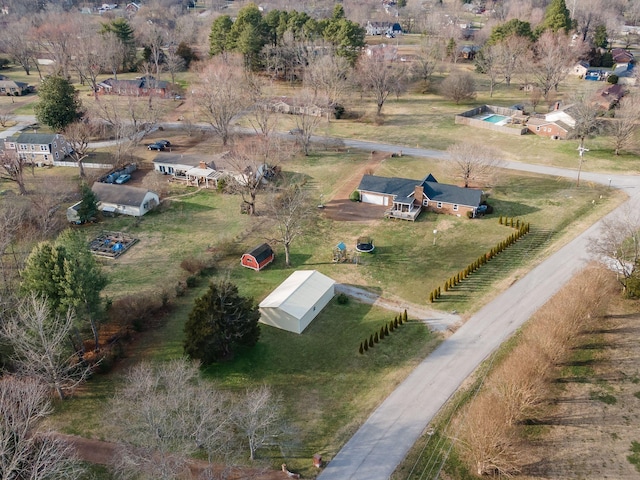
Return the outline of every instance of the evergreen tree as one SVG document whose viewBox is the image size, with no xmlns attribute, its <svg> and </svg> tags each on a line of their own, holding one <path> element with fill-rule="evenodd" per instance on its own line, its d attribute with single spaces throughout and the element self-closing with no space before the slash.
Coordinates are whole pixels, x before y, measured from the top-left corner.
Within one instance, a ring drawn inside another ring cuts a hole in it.
<svg viewBox="0 0 640 480">
<path fill-rule="evenodd" d="M 381 340 L 385 337 L 385 333 L 384 326 L 381 326 L 379 334 L 380 341 Z"/>
<path fill-rule="evenodd" d="M 545 10 L 545 15 L 543 21 L 536 29 L 537 36 L 548 30 L 555 32 L 562 30 L 566 33 L 570 32 L 573 27 L 573 23 L 570 17 L 570 13 L 566 5 L 565 0 L 552 0 Z"/>
<path fill-rule="evenodd" d="M 245 67 L 253 69 L 257 69 L 260 62 L 260 52 L 268 40 L 267 36 L 268 28 L 263 19 L 262 14 L 255 3 L 250 3 L 239 10 L 238 15 L 229 32 L 229 46 L 233 49 L 243 54 L 245 61 Z"/>
<path fill-rule="evenodd" d="M 90 221 L 95 218 L 98 212 L 98 198 L 90 187 L 84 182 L 81 187 L 81 193 L 82 199 L 78 209 L 78 214 L 80 222 L 83 223 Z"/>
<path fill-rule="evenodd" d="M 125 54 L 123 60 L 123 71 L 131 70 L 135 66 L 136 60 L 136 47 L 134 30 L 126 19 L 122 17 L 118 17 L 110 22 L 102 25 L 102 29 L 101 33 L 113 32 L 124 46 Z"/>
<path fill-rule="evenodd" d="M 54 244 L 47 242 L 37 245 L 28 257 L 22 276 L 22 290 L 26 293 L 34 292 L 46 298 L 52 310 L 63 315 L 71 308 L 80 322 L 88 322 L 94 337 L 95 349 L 99 349 L 99 325 L 103 312 L 100 295 L 108 281 L 89 249 L 86 240 L 76 233 L 68 230 L 60 235 Z"/>
<path fill-rule="evenodd" d="M 379 343 L 379 338 L 378 333 L 377 331 L 374 335 L 373 339 L 374 343 Z"/>
<path fill-rule="evenodd" d="M 44 78 L 38 89 L 38 94 L 40 101 L 35 105 L 34 110 L 37 120 L 42 123 L 48 126 L 55 131 L 60 131 L 78 119 L 82 116 L 81 103 L 78 97 L 78 92 L 73 86 L 70 81 L 59 76 L 52 76 Z"/>
<path fill-rule="evenodd" d="M 260 315 L 257 307 L 251 298 L 239 296 L 237 286 L 229 282 L 211 283 L 208 290 L 200 297 L 195 300 L 193 308 L 184 327 L 185 331 L 184 350 L 189 357 L 200 360 L 204 366 L 218 361 L 231 358 L 239 346 L 245 346 L 252 347 L 257 343 L 260 333 L 258 322 Z"/>
<path fill-rule="evenodd" d="M 402 319 L 404 324 L 405 323 L 408 321 L 407 310 L 405 309 L 403 313 Z"/>
<path fill-rule="evenodd" d="M 531 29 L 531 26 L 529 22 L 519 20 L 515 18 L 506 22 L 496 26 L 492 30 L 488 41 L 489 45 L 498 43 L 514 35 L 532 40 L 534 39 L 534 35 Z"/>
<path fill-rule="evenodd" d="M 386 336 L 390 335 L 389 334 L 389 330 L 388 325 L 385 325 L 384 330 L 385 337 Z"/>
<path fill-rule="evenodd" d="M 233 24 L 231 17 L 227 15 L 222 15 L 213 21 L 209 37 L 210 47 L 209 52 L 211 56 L 222 54 L 224 55 L 229 49 L 231 45 L 230 35 Z"/>
<path fill-rule="evenodd" d="M 363 344 L 364 343 L 360 342 L 359 349 L 359 353 L 362 355 L 364 353 L 364 349 Z"/>
<path fill-rule="evenodd" d="M 200 60 L 197 54 L 186 42 L 182 41 L 179 44 L 176 50 L 176 54 L 183 59 L 184 63 L 184 68 L 189 69 L 191 62 Z"/>
<path fill-rule="evenodd" d="M 374 339 L 373 335 L 370 335 L 369 342 L 369 347 L 372 348 L 373 348 L 374 344 Z"/>
</svg>

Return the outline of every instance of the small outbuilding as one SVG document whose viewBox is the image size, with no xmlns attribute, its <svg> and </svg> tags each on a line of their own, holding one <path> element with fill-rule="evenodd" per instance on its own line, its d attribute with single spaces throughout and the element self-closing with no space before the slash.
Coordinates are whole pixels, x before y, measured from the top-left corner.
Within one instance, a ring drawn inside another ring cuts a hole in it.
<svg viewBox="0 0 640 480">
<path fill-rule="evenodd" d="M 329 302 L 335 294 L 335 281 L 315 270 L 301 270 L 293 273 L 275 290 L 258 305 L 261 313 L 260 322 L 269 325 L 298 334 L 302 333 L 305 329 Z"/>
<path fill-rule="evenodd" d="M 275 257 L 275 255 L 271 247 L 267 243 L 263 243 L 252 250 L 242 255 L 241 260 L 241 265 L 248 268 L 258 271 L 265 267 L 273 261 Z"/>
<path fill-rule="evenodd" d="M 103 212 L 110 213 L 114 213 L 139 217 L 142 216 L 155 207 L 160 203 L 158 194 L 152 191 L 145 189 L 131 186 L 111 184 L 97 182 L 92 185 L 92 190 L 99 200 L 98 209 Z"/>
</svg>

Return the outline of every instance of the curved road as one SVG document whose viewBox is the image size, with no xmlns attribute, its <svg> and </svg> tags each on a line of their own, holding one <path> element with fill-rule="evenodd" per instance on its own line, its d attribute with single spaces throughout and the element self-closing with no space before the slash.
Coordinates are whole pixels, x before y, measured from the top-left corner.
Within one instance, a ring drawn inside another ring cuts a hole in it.
<svg viewBox="0 0 640 480">
<path fill-rule="evenodd" d="M 478 365 L 518 328 L 580 269 L 584 266 L 589 258 L 587 247 L 590 239 L 597 236 L 602 224 L 600 220 L 548 258 L 475 314 L 416 368 L 402 384 L 380 405 L 333 459 L 318 478 L 322 480 L 387 480 L 440 409 Z M 624 208 L 640 209 L 640 177 L 582 172 L 581 179 L 625 190 L 630 197 L 623 205 L 604 218 L 611 218 L 620 215 Z M 346 139 L 343 144 L 350 148 L 384 151 L 443 160 L 448 158 L 446 152 Z M 502 162 L 501 167 L 517 170 L 575 179 L 578 171 L 553 167 L 512 162 Z"/>
<path fill-rule="evenodd" d="M 322 480 L 387 480 L 440 409 L 481 362 L 486 358 L 590 260 L 587 249 L 590 239 L 597 236 L 602 224 L 600 220 L 540 264 L 474 315 L 417 367 L 403 383 L 380 405 L 333 459 L 318 478 Z M 617 216 L 625 206 L 640 208 L 640 177 L 582 172 L 581 179 L 625 190 L 629 197 L 628 201 L 604 218 Z M 345 140 L 345 145 L 351 148 L 397 152 L 413 156 L 446 159 L 446 152 L 403 147 L 353 140 Z M 505 162 L 501 166 L 505 168 L 569 178 L 577 178 L 577 171 L 552 167 Z"/>
</svg>

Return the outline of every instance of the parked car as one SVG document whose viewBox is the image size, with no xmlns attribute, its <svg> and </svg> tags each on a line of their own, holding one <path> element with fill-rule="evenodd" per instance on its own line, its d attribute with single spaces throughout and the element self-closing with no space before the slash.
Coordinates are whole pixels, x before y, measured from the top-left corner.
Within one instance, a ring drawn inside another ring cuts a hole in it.
<svg viewBox="0 0 640 480">
<path fill-rule="evenodd" d="M 160 140 L 155 143 L 162 145 L 166 148 L 171 146 L 171 142 L 167 140 Z"/>
<path fill-rule="evenodd" d="M 148 144 L 148 150 L 152 150 L 161 151 L 165 149 L 165 146 L 162 144 L 158 143 Z"/>
<path fill-rule="evenodd" d="M 123 184 L 127 182 L 131 179 L 131 175 L 129 174 L 123 174 L 119 176 L 115 181 L 116 184 Z"/>
</svg>

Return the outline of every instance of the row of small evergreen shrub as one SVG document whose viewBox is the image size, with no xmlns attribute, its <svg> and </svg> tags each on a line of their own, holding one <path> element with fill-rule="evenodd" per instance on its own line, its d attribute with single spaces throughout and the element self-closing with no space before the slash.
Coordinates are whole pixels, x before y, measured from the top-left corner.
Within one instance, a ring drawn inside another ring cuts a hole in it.
<svg viewBox="0 0 640 480">
<path fill-rule="evenodd" d="M 445 292 L 453 288 L 489 261 L 514 243 L 530 231 L 530 223 L 521 222 L 517 218 L 515 222 L 513 218 L 503 220 L 502 215 L 498 223 L 517 228 L 517 231 L 508 236 L 505 240 L 501 241 L 496 246 L 491 248 L 486 254 L 482 255 L 458 273 L 445 281 L 444 288 Z M 439 286 L 429 294 L 429 301 L 432 303 L 441 297 L 441 287 Z"/>
<path fill-rule="evenodd" d="M 360 343 L 359 349 L 359 353 L 362 354 L 372 348 L 383 339 L 395 330 L 408 321 L 406 308 L 401 315 L 397 315 L 394 320 L 380 327 L 379 333 L 378 330 L 367 339 Z"/>
</svg>

